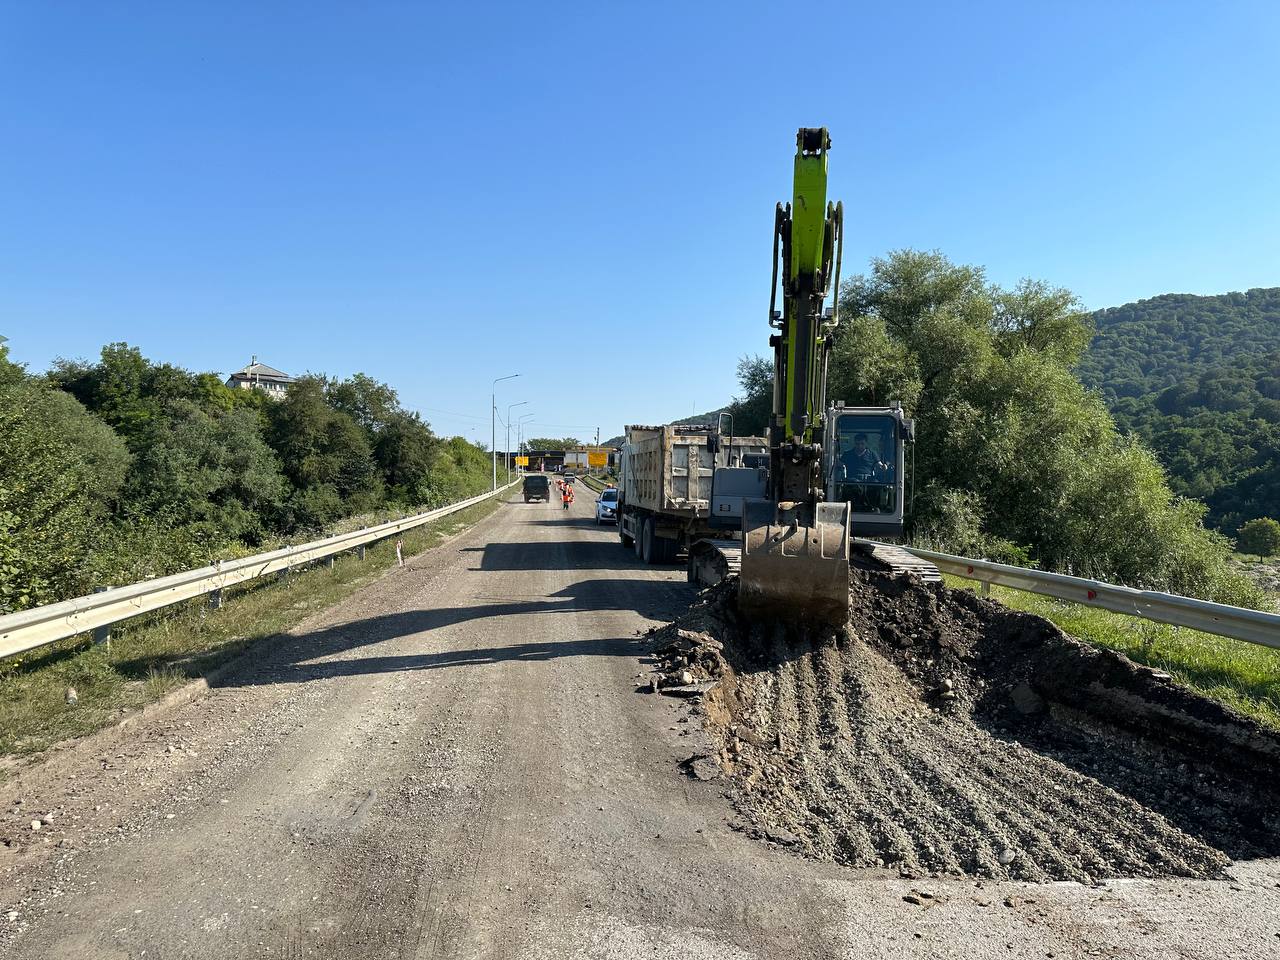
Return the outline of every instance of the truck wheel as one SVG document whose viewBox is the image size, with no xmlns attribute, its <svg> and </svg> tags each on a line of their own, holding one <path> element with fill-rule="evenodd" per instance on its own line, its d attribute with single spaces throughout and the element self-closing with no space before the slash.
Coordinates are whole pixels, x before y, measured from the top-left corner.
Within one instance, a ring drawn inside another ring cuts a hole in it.
<svg viewBox="0 0 1280 960">
<path fill-rule="evenodd" d="M 643 561 L 649 565 L 659 565 L 664 563 L 666 551 L 665 545 L 667 541 L 659 537 L 656 532 L 656 524 L 652 518 L 646 519 L 643 532 Z"/>
<path fill-rule="evenodd" d="M 643 547 L 645 530 L 647 525 L 647 518 L 640 518 L 637 523 L 636 535 L 634 541 L 634 551 L 635 555 L 638 560 L 643 560 Z"/>
</svg>

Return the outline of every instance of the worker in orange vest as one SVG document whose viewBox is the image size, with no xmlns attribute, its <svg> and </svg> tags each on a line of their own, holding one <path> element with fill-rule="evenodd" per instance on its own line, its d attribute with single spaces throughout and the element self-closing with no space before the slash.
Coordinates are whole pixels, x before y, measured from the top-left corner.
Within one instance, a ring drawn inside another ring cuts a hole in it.
<svg viewBox="0 0 1280 960">
<path fill-rule="evenodd" d="M 562 485 L 562 493 L 563 509 L 568 510 L 573 500 L 573 486 L 567 483 Z"/>
</svg>

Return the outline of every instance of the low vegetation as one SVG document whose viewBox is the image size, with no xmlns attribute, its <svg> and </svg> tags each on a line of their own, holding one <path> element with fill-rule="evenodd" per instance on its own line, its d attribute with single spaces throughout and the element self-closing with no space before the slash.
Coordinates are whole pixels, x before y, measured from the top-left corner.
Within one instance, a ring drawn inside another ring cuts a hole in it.
<svg viewBox="0 0 1280 960">
<path fill-rule="evenodd" d="M 1271 728 L 1280 729 L 1280 650 L 1228 639 L 1003 587 L 991 587 L 991 596 L 1009 607 L 1033 613 L 1048 619 L 1069 635 L 1092 644 L 1121 652 L 1133 661 L 1162 670 L 1184 686 L 1219 701 Z M 949 586 L 976 589 L 972 581 L 947 576 Z"/>
</svg>

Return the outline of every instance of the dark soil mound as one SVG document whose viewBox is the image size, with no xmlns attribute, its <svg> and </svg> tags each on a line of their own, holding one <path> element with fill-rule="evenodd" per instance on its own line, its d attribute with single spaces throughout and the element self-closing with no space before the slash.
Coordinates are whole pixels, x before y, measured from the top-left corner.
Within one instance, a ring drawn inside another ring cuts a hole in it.
<svg viewBox="0 0 1280 960">
<path fill-rule="evenodd" d="M 1226 708 L 1177 686 L 1165 675 L 1073 640 L 1046 621 L 940 585 L 926 586 L 914 579 L 855 570 L 851 584 L 853 614 L 847 632 L 745 623 L 736 612 L 733 579 L 707 592 L 684 618 L 654 633 L 655 648 L 667 672 L 683 681 L 720 680 L 702 701 L 707 727 L 721 747 L 719 762 L 734 784 L 733 800 L 752 831 L 766 839 L 851 866 L 895 865 L 906 875 L 937 871 L 1036 880 L 1175 875 L 1219 877 L 1232 859 L 1280 854 L 1280 737 Z"/>
</svg>

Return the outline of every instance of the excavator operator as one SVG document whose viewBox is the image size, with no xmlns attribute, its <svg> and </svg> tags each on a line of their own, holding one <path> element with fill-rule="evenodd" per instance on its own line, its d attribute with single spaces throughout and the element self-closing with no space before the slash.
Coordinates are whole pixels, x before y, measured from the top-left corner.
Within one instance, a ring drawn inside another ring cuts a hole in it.
<svg viewBox="0 0 1280 960">
<path fill-rule="evenodd" d="M 889 467 L 867 446 L 867 434 L 860 432 L 855 434 L 853 447 L 844 453 L 842 460 L 846 478 L 852 480 L 868 480 L 882 476 Z"/>
</svg>

